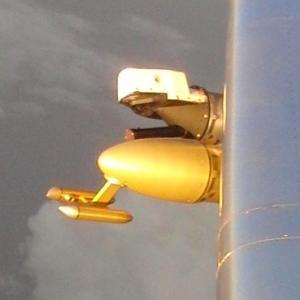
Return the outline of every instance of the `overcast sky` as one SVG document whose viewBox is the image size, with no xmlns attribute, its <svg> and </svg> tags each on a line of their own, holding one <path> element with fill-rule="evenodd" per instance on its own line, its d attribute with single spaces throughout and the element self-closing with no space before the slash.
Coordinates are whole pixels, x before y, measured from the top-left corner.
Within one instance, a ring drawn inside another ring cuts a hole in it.
<svg viewBox="0 0 300 300">
<path fill-rule="evenodd" d="M 215 284 L 217 207 L 211 204 L 181 205 L 150 199 L 123 190 L 119 195 L 117 206 L 132 212 L 135 218 L 132 223 L 125 225 L 75 222 L 65 219 L 57 210 L 57 205 L 47 201 L 44 195 L 50 186 L 57 185 L 97 190 L 103 181 L 96 167 L 97 154 L 109 146 L 121 142 L 124 128 L 150 126 L 156 124 L 136 116 L 128 109 L 117 104 L 115 84 L 118 72 L 125 67 L 171 68 L 185 71 L 191 84 L 199 84 L 213 91 L 223 91 L 227 12 L 227 0 L 221 0 L 149 1 L 141 0 L 0 0 L 0 135 L 1 139 L 0 156 L 1 225 L 0 230 L 0 299 L 45 300 L 55 299 L 148 300 L 215 299 Z"/>
</svg>

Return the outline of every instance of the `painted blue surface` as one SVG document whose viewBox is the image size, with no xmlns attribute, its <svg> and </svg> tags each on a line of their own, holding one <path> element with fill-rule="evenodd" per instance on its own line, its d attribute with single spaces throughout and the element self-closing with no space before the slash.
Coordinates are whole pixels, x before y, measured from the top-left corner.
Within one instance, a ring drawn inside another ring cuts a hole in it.
<svg viewBox="0 0 300 300">
<path fill-rule="evenodd" d="M 226 88 L 226 116 L 224 149 L 223 198 L 220 227 L 218 280 L 219 284 L 219 300 L 238 299 L 300 299 L 300 293 L 300 220 L 300 84 L 299 80 L 300 60 L 300 1 L 262 0 L 237 0 L 233 2 L 229 37 Z M 278 276 L 274 278 L 274 271 Z"/>
</svg>

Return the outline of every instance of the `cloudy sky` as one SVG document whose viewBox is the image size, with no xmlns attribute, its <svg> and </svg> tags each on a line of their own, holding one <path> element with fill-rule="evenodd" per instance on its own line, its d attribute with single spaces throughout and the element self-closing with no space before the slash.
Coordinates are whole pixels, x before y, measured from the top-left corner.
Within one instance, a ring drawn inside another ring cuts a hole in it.
<svg viewBox="0 0 300 300">
<path fill-rule="evenodd" d="M 199 84 L 213 91 L 222 91 L 224 72 L 225 37 L 227 18 L 227 0 L 148 1 L 142 0 L 0 0 L 0 135 L 1 139 L 0 154 L 1 227 L 0 232 L 0 299 L 22 300 L 75 299 L 100 300 L 137 299 L 215 299 L 215 282 L 217 207 L 209 204 L 187 206 L 162 202 L 124 191 L 118 195 L 118 207 L 131 211 L 135 217 L 134 222 L 123 226 L 97 223 L 86 223 L 67 220 L 58 212 L 56 204 L 48 202 L 44 195 L 50 186 L 59 185 L 97 190 L 103 181 L 96 167 L 97 154 L 108 146 L 121 142 L 124 128 L 131 127 L 153 126 L 155 123 L 136 116 L 129 110 L 118 105 L 116 99 L 116 76 L 121 69 L 130 66 L 156 68 L 171 68 L 185 71 L 191 83 Z"/>
</svg>

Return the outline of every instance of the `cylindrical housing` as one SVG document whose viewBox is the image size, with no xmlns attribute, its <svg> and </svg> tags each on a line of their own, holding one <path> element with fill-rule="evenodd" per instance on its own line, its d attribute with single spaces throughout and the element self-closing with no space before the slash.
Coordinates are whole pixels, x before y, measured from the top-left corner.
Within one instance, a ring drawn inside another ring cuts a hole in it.
<svg viewBox="0 0 300 300">
<path fill-rule="evenodd" d="M 212 158 L 207 148 L 197 141 L 177 138 L 151 138 L 147 139 L 135 140 L 129 142 L 117 145 L 104 151 L 100 156 L 97 163 L 107 179 L 111 178 L 115 178 L 123 185 L 134 191 L 150 196 L 161 199 L 190 203 L 200 201 L 209 195 L 213 197 L 213 193 L 209 194 L 214 180 L 217 176 L 214 168 L 217 165 L 211 163 Z"/>
<path fill-rule="evenodd" d="M 78 215 L 77 219 L 82 220 L 98 221 L 102 222 L 117 223 L 124 223 L 128 222 L 132 220 L 132 216 L 128 213 L 125 211 L 115 210 L 107 208 L 86 207 L 82 206 L 83 207 L 78 207 Z"/>
<path fill-rule="evenodd" d="M 101 208 L 90 206 L 68 206 L 66 207 L 60 207 L 59 209 L 63 214 L 72 219 L 84 220 L 111 223 L 124 223 L 128 222 L 132 220 L 132 216 L 128 212 L 119 210 L 115 210 L 108 208 Z"/>
</svg>

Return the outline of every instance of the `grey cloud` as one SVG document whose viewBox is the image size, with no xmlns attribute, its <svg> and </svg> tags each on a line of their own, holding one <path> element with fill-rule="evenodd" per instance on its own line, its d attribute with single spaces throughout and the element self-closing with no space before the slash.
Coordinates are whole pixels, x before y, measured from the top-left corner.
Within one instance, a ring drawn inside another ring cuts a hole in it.
<svg viewBox="0 0 300 300">
<path fill-rule="evenodd" d="M 90 109 L 97 104 L 99 95 L 103 94 L 103 90 L 110 88 L 111 79 L 116 65 L 120 65 L 120 59 L 109 53 L 99 53 L 79 42 L 79 35 L 83 40 L 95 34 L 96 28 L 87 21 L 75 16 L 53 12 L 31 6 L 21 1 L 14 0 L 2 2 L 0 14 L 0 25 L 1 43 L 0 66 L 1 70 L 0 81 L 2 103 L 10 102 L 8 105 L 20 108 L 21 103 L 11 105 L 11 102 L 31 102 L 25 107 L 33 106 L 33 102 L 37 102 L 41 110 L 49 101 L 66 103 Z M 19 113 L 26 112 L 26 109 L 19 109 Z"/>
<path fill-rule="evenodd" d="M 5 113 L 3 108 L 1 106 L 0 108 L 0 119 L 5 117 Z"/>
<path fill-rule="evenodd" d="M 5 297 L 13 297 L 18 294 L 19 294 L 18 289 L 19 291 L 20 282 L 15 279 L 12 275 L 8 275 L 0 274 L 0 288 L 2 295 L 5 295 Z"/>
<path fill-rule="evenodd" d="M 162 67 L 183 68 L 187 59 L 199 46 L 199 41 L 193 39 L 187 35 L 187 29 L 183 32 L 167 22 L 126 12 L 115 18 L 114 22 L 102 21 L 97 22 L 70 13 L 65 10 L 58 11 L 42 8 L 27 1 L 13 0 L 3 0 L 1 4 L 0 17 L 0 39 L 2 50 L 0 54 L 0 98 L 2 103 L 23 101 L 28 101 L 37 103 L 46 110 L 49 105 L 62 103 L 92 112 L 99 108 L 99 97 L 103 98 L 102 105 L 106 105 L 106 100 L 114 88 L 114 79 L 117 73 L 125 64 L 149 67 Z M 6 112 L 6 108 L 2 106 L 2 114 Z M 200 67 L 199 71 L 208 73 Z"/>
<path fill-rule="evenodd" d="M 38 103 L 27 101 L 24 101 L 20 102 L 4 103 L 4 109 L 0 110 L 0 118 L 9 117 L 28 116 L 32 117 L 33 116 L 39 116 L 47 114 L 43 106 Z"/>
<path fill-rule="evenodd" d="M 23 273 L 23 275 L 22 279 L 18 276 L 14 274 L 6 274 L 4 272 L 0 273 L 0 295 L 1 299 L 5 299 L 14 300 L 22 299 L 22 297 L 26 298 L 27 289 L 26 285 L 30 283 L 26 281 L 26 279 Z"/>
<path fill-rule="evenodd" d="M 41 1 L 31 0 L 35 7 L 43 7 L 47 11 L 61 13 L 67 15 L 71 13 L 90 22 L 96 29 L 97 33 L 86 38 L 82 42 L 100 53 L 110 53 L 122 58 L 127 65 L 150 67 L 175 68 L 185 70 L 194 81 L 211 89 L 221 91 L 223 87 L 224 69 L 225 37 L 227 18 L 227 1 L 213 0 L 198 1 L 194 0 L 182 1 L 164 1 L 116 0 L 112 3 L 108 1 L 86 0 L 84 4 L 68 0 L 45 0 Z M 125 63 L 121 64 L 115 68 L 116 73 Z"/>
<path fill-rule="evenodd" d="M 135 15 L 128 15 L 123 15 L 124 19 L 122 25 L 134 31 L 139 32 L 144 35 L 148 37 L 155 37 L 159 42 L 163 43 L 165 47 L 168 47 L 168 49 L 172 49 L 175 47 L 177 51 L 179 50 L 183 50 L 187 51 L 195 46 L 188 40 L 186 36 L 174 28 L 167 25 L 165 25 L 160 22 L 143 17 Z"/>
<path fill-rule="evenodd" d="M 216 218 L 215 208 L 211 206 L 204 206 L 196 208 L 185 208 L 170 204 L 157 211 L 157 202 L 148 200 L 132 194 L 123 193 L 120 203 L 126 201 L 125 209 L 135 208 L 135 221 L 127 225 L 112 225 L 97 223 L 88 223 L 69 221 L 59 214 L 52 203 L 45 204 L 36 215 L 30 219 L 29 225 L 32 235 L 27 244 L 28 250 L 28 257 L 25 263 L 26 268 L 32 271 L 36 277 L 35 299 L 41 300 L 56 299 L 146 299 L 192 299 L 196 297 L 208 299 L 214 299 L 214 289 L 215 249 L 213 241 L 216 233 L 216 226 L 205 227 L 208 216 Z"/>
</svg>

